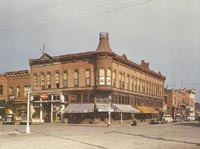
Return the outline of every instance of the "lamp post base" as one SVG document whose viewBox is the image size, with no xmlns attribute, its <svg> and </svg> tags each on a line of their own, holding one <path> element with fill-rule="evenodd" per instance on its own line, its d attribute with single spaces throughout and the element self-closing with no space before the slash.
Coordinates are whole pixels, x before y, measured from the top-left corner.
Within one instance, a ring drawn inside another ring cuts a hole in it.
<svg viewBox="0 0 200 149">
<path fill-rule="evenodd" d="M 26 133 L 30 133 L 30 127 L 26 127 Z"/>
<path fill-rule="evenodd" d="M 107 127 L 111 127 L 111 124 L 107 124 Z"/>
</svg>

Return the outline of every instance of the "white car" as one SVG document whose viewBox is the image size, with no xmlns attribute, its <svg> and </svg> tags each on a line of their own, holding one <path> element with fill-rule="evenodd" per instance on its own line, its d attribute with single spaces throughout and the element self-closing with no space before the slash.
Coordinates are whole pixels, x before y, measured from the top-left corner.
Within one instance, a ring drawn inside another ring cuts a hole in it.
<svg viewBox="0 0 200 149">
<path fill-rule="evenodd" d="M 171 122 L 173 122 L 173 117 L 172 119 L 171 115 L 163 115 L 162 120 L 162 121 L 166 123 Z"/>
<path fill-rule="evenodd" d="M 188 115 L 187 120 L 192 121 L 196 120 L 195 119 L 195 117 L 193 116 L 189 116 Z"/>
</svg>

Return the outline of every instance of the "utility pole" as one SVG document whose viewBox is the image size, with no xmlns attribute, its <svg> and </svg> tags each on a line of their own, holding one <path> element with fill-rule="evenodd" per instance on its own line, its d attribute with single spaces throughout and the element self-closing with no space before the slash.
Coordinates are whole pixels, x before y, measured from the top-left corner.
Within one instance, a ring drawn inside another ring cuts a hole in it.
<svg viewBox="0 0 200 149">
<path fill-rule="evenodd" d="M 30 133 L 29 118 L 30 120 L 29 116 L 30 118 L 30 113 L 29 115 L 30 111 L 29 108 L 30 110 L 30 98 L 31 88 L 27 88 L 28 97 L 27 106 L 27 122 L 26 129 L 26 133 Z"/>
</svg>

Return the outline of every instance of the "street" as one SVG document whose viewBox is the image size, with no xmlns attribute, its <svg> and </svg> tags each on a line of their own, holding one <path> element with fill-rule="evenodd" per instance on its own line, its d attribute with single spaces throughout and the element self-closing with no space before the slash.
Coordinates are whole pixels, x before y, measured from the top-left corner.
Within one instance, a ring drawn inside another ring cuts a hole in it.
<svg viewBox="0 0 200 149">
<path fill-rule="evenodd" d="M 106 127 L 106 125 L 75 125 L 53 124 L 30 125 L 31 131 L 30 135 L 25 133 L 26 125 L 0 125 L 0 149 L 24 149 L 22 148 L 31 149 L 41 149 L 45 148 L 52 149 L 66 148 L 73 149 L 91 149 L 95 148 L 114 149 L 136 148 L 143 149 L 141 148 L 172 149 L 174 148 L 179 149 L 200 149 L 200 124 L 197 122 L 183 122 L 179 123 L 165 124 L 160 124 L 150 125 L 150 124 L 134 126 L 126 125 L 113 125 L 110 127 Z"/>
</svg>

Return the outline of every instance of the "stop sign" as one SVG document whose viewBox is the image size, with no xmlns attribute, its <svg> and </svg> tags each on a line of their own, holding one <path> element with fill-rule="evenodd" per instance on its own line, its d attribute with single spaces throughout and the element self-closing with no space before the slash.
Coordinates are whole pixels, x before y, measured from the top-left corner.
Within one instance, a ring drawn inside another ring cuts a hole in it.
<svg viewBox="0 0 200 149">
<path fill-rule="evenodd" d="M 43 100 L 47 100 L 48 98 L 48 94 L 44 93 L 40 95 L 40 98 Z"/>
</svg>

